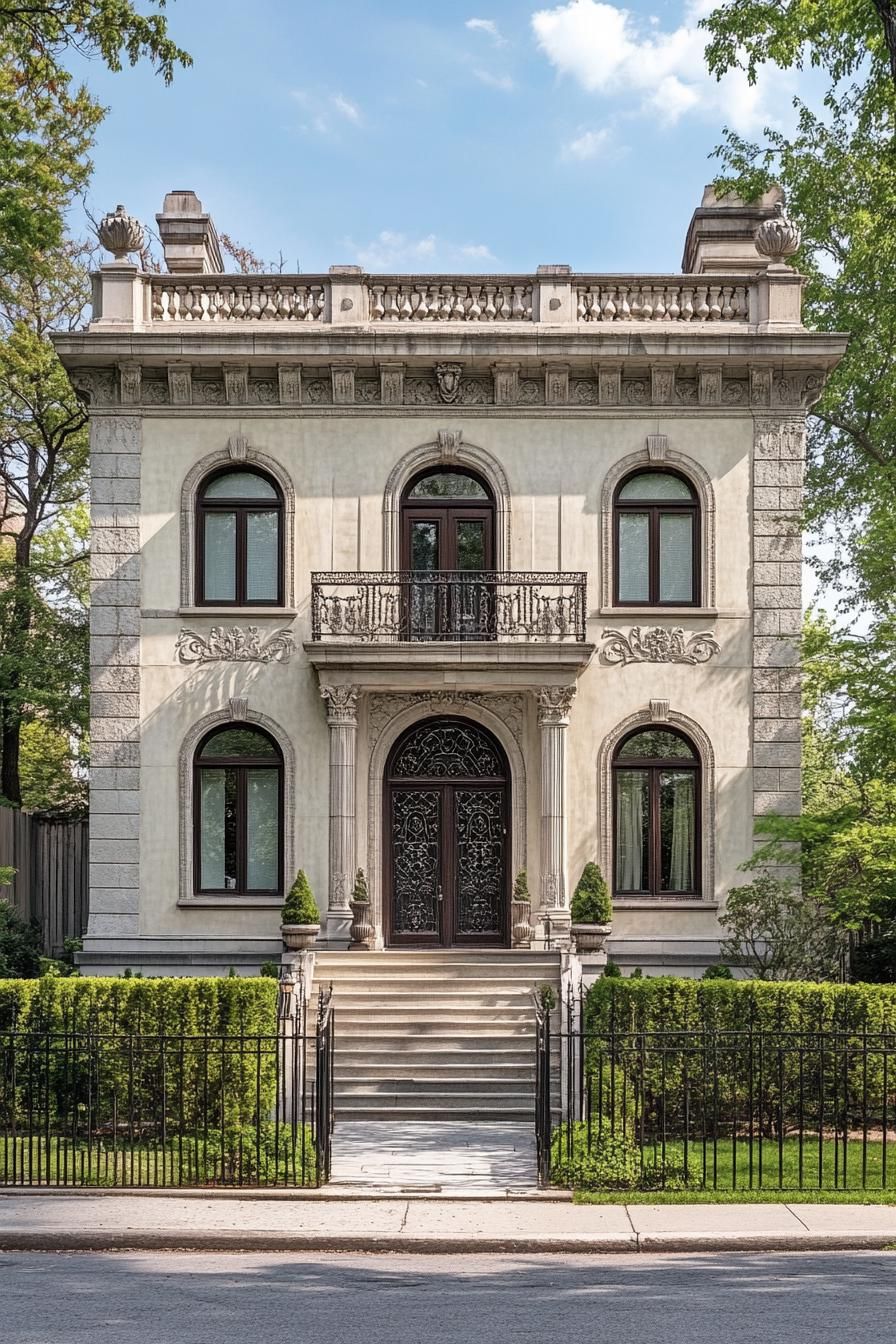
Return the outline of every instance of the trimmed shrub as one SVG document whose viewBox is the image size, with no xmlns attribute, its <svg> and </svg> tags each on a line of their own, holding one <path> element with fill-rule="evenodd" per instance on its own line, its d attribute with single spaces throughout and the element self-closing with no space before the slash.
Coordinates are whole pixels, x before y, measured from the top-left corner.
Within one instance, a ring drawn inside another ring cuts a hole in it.
<svg viewBox="0 0 896 1344">
<path fill-rule="evenodd" d="M 7 901 L 0 899 L 0 977 L 17 977 L 30 978 L 38 976 L 41 970 L 42 946 L 39 926 L 36 921 L 27 922 L 20 917 Z"/>
<path fill-rule="evenodd" d="M 607 1132 L 599 1134 L 592 1131 L 589 1139 L 589 1128 L 584 1122 L 577 1122 L 570 1127 L 559 1126 L 552 1136 L 551 1173 L 553 1181 L 579 1190 L 624 1191 L 638 1189 L 641 1173 L 641 1153 L 633 1141 Z"/>
<path fill-rule="evenodd" d="M 516 876 L 513 887 L 513 898 L 519 901 L 530 902 L 530 894 L 528 886 L 527 869 L 521 869 Z"/>
<path fill-rule="evenodd" d="M 366 877 L 363 868 L 359 868 L 357 871 L 352 893 L 352 899 L 358 903 L 369 903 L 369 892 Z"/>
<path fill-rule="evenodd" d="M 590 861 L 585 866 L 574 892 L 571 903 L 571 919 L 573 924 L 608 924 L 612 919 L 612 906 L 609 890 L 598 866 Z"/>
<path fill-rule="evenodd" d="M 299 870 L 282 909 L 282 924 L 307 925 L 320 924 L 320 914 L 304 870 Z"/>
</svg>

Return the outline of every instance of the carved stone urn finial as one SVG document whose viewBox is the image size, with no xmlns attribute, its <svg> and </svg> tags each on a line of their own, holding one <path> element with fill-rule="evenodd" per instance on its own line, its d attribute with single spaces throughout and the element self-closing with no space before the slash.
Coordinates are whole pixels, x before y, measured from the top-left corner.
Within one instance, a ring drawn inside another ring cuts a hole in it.
<svg viewBox="0 0 896 1344">
<path fill-rule="evenodd" d="M 781 264 L 797 252 L 801 244 L 801 230 L 787 215 L 783 203 L 779 203 L 774 206 L 775 214 L 759 224 L 755 237 L 755 245 L 758 252 L 769 259 L 772 264 Z"/>
<path fill-rule="evenodd" d="M 128 215 L 122 204 L 118 204 L 114 213 L 107 213 L 101 220 L 97 228 L 97 235 L 101 244 L 119 261 L 126 260 L 129 253 L 139 252 L 143 249 L 145 234 L 142 224 L 135 218 Z"/>
</svg>

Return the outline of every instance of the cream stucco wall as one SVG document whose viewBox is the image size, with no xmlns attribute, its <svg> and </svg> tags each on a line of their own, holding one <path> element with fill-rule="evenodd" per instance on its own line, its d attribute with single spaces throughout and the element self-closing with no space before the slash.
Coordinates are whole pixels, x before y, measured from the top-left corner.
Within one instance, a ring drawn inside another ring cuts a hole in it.
<svg viewBox="0 0 896 1344">
<path fill-rule="evenodd" d="M 713 613 L 658 619 L 694 630 L 713 629 L 722 652 L 704 665 L 644 664 L 608 667 L 596 655 L 580 677 L 568 733 L 569 868 L 571 881 L 600 848 L 598 757 L 602 741 L 622 722 L 659 698 L 701 727 L 715 754 L 716 819 L 714 885 L 703 893 L 708 906 L 618 906 L 614 939 L 712 938 L 717 930 L 713 900 L 722 900 L 752 848 L 751 719 L 751 415 L 720 411 L 716 415 L 638 413 L 466 416 L 449 406 L 437 413 L 373 417 L 301 414 L 145 416 L 143 423 L 140 536 L 142 551 L 140 933 L 152 937 L 278 939 L 278 909 L 179 905 L 179 751 L 195 723 L 239 696 L 279 725 L 297 752 L 297 795 L 293 826 L 296 861 L 307 871 L 321 904 L 327 902 L 328 730 L 315 672 L 301 647 L 310 637 L 310 575 L 313 570 L 380 570 L 384 564 L 383 493 L 390 474 L 404 456 L 436 439 L 446 425 L 501 464 L 511 495 L 509 568 L 526 570 L 585 570 L 588 578 L 588 640 L 599 645 L 603 629 L 655 622 L 652 614 L 620 617 L 600 611 L 601 495 L 606 474 L 621 458 L 644 452 L 647 435 L 667 434 L 669 449 L 699 464 L 710 477 L 715 498 L 716 604 Z M 225 617 L 181 612 L 181 493 L 185 476 L 205 457 L 222 452 L 236 433 L 280 466 L 295 487 L 295 615 Z M 213 624 L 237 622 L 269 630 L 291 627 L 297 648 L 289 664 L 222 663 L 186 668 L 175 660 L 175 643 L 184 625 L 206 633 Z M 526 851 L 532 891 L 538 891 L 539 737 L 531 695 L 524 740 L 528 779 Z M 368 779 L 362 715 L 357 778 L 357 861 L 366 864 Z M 488 673 L 474 684 L 488 688 Z"/>
</svg>

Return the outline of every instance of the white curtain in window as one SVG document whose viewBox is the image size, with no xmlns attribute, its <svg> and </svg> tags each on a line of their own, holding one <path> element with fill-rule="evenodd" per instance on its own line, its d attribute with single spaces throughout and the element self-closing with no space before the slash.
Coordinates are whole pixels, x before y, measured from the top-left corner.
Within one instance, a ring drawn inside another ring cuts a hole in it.
<svg viewBox="0 0 896 1344">
<path fill-rule="evenodd" d="M 248 513 L 246 542 L 247 554 L 247 581 L 246 594 L 248 602 L 261 601 L 276 601 L 278 593 L 279 541 L 279 518 L 275 512 Z"/>
<path fill-rule="evenodd" d="M 204 890 L 223 890 L 225 886 L 225 770 L 202 769 L 199 773 L 200 785 L 200 888 Z"/>
<path fill-rule="evenodd" d="M 247 886 L 250 891 L 276 891 L 280 884 L 278 868 L 279 832 L 279 803 L 278 772 L 268 769 L 250 769 L 247 774 Z"/>
<path fill-rule="evenodd" d="M 619 512 L 619 570 L 618 589 L 620 601 L 645 602 L 649 600 L 649 543 L 648 539 L 649 519 L 648 514 Z"/>
<path fill-rule="evenodd" d="M 206 601 L 236 601 L 235 579 L 236 563 L 236 516 L 231 513 L 210 512 L 205 515 L 204 538 L 204 595 Z"/>
<path fill-rule="evenodd" d="M 689 602 L 693 600 L 693 564 L 692 519 L 689 514 L 661 514 L 659 522 L 660 534 L 659 542 L 660 556 L 660 600 L 664 602 Z"/>
<path fill-rule="evenodd" d="M 670 891 L 685 892 L 694 890 L 695 782 L 693 774 L 683 772 L 665 776 L 664 803 L 666 798 L 670 799 L 672 811 L 671 828 L 671 848 L 668 887 Z"/>
<path fill-rule="evenodd" d="M 617 873 L 616 886 L 621 891 L 638 891 L 646 889 L 645 854 L 648 795 L 648 777 L 645 771 L 624 770 L 616 773 L 616 802 L 617 830 L 616 837 Z"/>
</svg>

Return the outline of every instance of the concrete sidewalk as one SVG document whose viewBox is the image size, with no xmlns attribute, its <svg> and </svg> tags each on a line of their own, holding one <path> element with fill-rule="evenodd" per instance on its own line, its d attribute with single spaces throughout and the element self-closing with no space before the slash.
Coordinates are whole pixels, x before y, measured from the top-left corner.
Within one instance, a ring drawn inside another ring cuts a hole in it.
<svg viewBox="0 0 896 1344">
<path fill-rule="evenodd" d="M 537 1198 L 463 1199 L 345 1197 L 328 1200 L 195 1195 L 97 1194 L 3 1194 L 0 1198 L 0 1250 L 94 1251 L 135 1250 L 328 1251 L 445 1253 L 632 1252 L 880 1249 L 896 1243 L 896 1206 L 776 1204 L 762 1205 L 580 1205 Z"/>
</svg>

